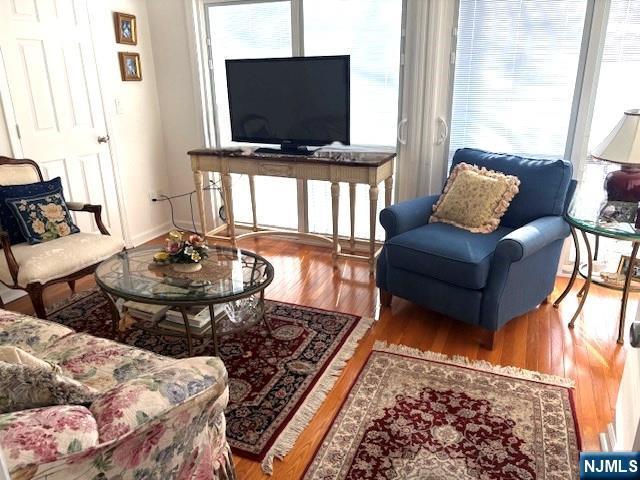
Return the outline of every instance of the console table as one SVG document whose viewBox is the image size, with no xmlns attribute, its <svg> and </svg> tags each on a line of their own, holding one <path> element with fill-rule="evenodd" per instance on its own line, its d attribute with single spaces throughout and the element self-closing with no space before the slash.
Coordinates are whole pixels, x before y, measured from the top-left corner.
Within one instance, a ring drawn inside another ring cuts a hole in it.
<svg viewBox="0 0 640 480">
<path fill-rule="evenodd" d="M 267 153 L 258 153 L 255 148 L 234 149 L 198 149 L 189 151 L 196 189 L 201 228 L 207 238 L 229 240 L 234 247 L 238 239 L 262 235 L 295 235 L 304 236 L 331 243 L 334 268 L 339 258 L 365 259 L 369 262 L 370 272 L 373 273 L 377 253 L 375 235 L 377 218 L 378 185 L 383 181 L 385 185 L 385 206 L 391 205 L 395 152 L 384 152 L 319 149 L 307 156 Z M 254 179 L 256 175 L 292 178 L 305 181 L 310 179 L 331 182 L 332 214 L 332 237 L 307 232 L 257 228 Z M 248 175 L 253 217 L 253 231 L 236 236 L 234 218 L 231 173 Z M 227 223 L 209 231 L 206 219 L 203 186 L 203 172 L 215 172 L 221 175 L 222 193 L 227 219 Z M 354 253 L 355 240 L 354 234 L 356 183 L 369 185 L 370 216 L 369 247 L 367 256 Z M 349 183 L 351 232 L 350 242 L 351 253 L 342 253 L 338 233 L 339 182 Z M 225 229 L 227 234 L 220 235 Z"/>
</svg>

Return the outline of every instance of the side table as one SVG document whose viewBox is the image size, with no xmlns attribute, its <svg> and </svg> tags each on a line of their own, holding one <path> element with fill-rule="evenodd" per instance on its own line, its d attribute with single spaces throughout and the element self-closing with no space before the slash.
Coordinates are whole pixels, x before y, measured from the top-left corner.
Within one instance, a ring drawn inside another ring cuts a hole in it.
<svg viewBox="0 0 640 480">
<path fill-rule="evenodd" d="M 571 290 L 578 274 L 585 279 L 585 283 L 578 294 L 580 298 L 579 305 L 569 323 L 569 327 L 573 328 L 576 320 L 580 313 L 585 303 L 592 283 L 609 289 L 622 291 L 621 305 L 619 319 L 617 343 L 623 344 L 626 312 L 626 308 L 630 292 L 640 292 L 640 288 L 632 285 L 633 267 L 640 245 L 640 231 L 636 231 L 633 225 L 628 223 L 612 223 L 602 224 L 595 220 L 588 220 L 570 212 L 565 217 L 570 226 L 575 248 L 576 257 L 571 277 L 566 288 L 553 304 L 556 309 Z M 600 275 L 593 272 L 593 258 L 588 233 L 596 235 L 596 240 L 601 236 L 631 242 L 632 246 L 629 265 L 623 285 L 618 285 L 605 281 Z M 586 247 L 587 262 L 582 265 L 580 261 L 581 256 L 580 247 L 577 231 L 580 231 Z"/>
</svg>

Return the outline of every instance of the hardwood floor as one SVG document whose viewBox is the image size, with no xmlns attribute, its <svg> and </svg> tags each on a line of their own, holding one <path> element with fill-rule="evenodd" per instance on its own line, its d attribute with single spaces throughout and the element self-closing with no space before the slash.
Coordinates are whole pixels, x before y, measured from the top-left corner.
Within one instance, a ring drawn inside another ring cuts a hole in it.
<svg viewBox="0 0 640 480">
<path fill-rule="evenodd" d="M 390 308 L 380 309 L 374 281 L 365 262 L 341 261 L 337 270 L 332 269 L 330 250 L 273 238 L 243 240 L 239 246 L 259 252 L 272 262 L 276 272 L 274 282 L 266 291 L 267 298 L 365 316 L 374 316 L 378 320 L 362 341 L 326 400 L 284 461 L 275 460 L 273 477 L 262 474 L 259 464 L 236 456 L 235 460 L 239 479 L 273 478 L 278 479 L 299 479 L 313 455 L 376 340 L 403 344 L 421 349 L 485 360 L 495 364 L 514 366 L 571 378 L 576 381 L 576 407 L 584 450 L 599 449 L 598 433 L 604 431 L 611 420 L 625 357 L 625 349 L 615 342 L 620 298 L 616 292 L 593 286 L 584 310 L 573 331 L 566 326 L 577 305 L 576 293 L 582 282 L 577 282 L 574 290 L 557 310 L 548 303 L 511 322 L 496 335 L 495 346 L 492 352 L 480 347 L 481 329 L 449 319 L 395 297 Z M 45 300 L 47 306 L 70 293 L 67 285 L 58 285 L 46 291 Z M 32 314 L 30 302 L 23 298 L 4 307 Z M 631 297 L 627 322 L 631 321 L 637 307 L 637 297 Z M 89 277 L 77 282 L 77 290 L 93 286 L 93 279 Z M 566 280 L 559 278 L 553 298 L 564 288 Z"/>
</svg>

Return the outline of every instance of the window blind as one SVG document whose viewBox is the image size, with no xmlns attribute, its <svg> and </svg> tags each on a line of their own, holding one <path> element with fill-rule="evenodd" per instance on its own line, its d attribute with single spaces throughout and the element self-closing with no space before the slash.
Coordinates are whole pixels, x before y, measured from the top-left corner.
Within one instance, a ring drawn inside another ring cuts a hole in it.
<svg viewBox="0 0 640 480">
<path fill-rule="evenodd" d="M 563 156 L 566 144 L 586 10 L 586 0 L 460 0 L 460 4 L 451 127 L 450 158 L 457 148 L 470 147 L 535 156 Z"/>
<path fill-rule="evenodd" d="M 350 55 L 351 73 L 350 83 L 351 97 L 351 144 L 396 146 L 396 136 L 399 83 L 402 0 L 304 0 L 304 45 L 305 55 Z M 308 190 L 309 212 L 309 229 L 314 232 L 327 233 L 332 232 L 330 185 L 326 182 L 310 181 Z M 360 184 L 356 191 L 356 238 L 369 238 L 369 188 Z M 340 191 L 339 228 L 340 235 L 349 235 L 350 230 L 349 213 L 349 190 L 347 184 L 343 184 Z M 378 205 L 378 210 L 383 206 L 384 188 L 381 184 Z M 376 236 L 382 238 L 382 228 L 378 225 Z"/>
</svg>

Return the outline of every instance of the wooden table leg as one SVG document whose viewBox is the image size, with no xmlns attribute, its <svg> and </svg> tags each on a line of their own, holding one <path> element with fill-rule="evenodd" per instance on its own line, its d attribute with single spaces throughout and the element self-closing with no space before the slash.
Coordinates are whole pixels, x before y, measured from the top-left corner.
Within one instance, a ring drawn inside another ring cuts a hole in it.
<svg viewBox="0 0 640 480">
<path fill-rule="evenodd" d="M 570 227 L 571 234 L 574 242 L 575 254 L 575 260 L 573 270 L 569 281 L 565 289 L 558 298 L 553 304 L 553 308 L 558 308 L 563 299 L 568 295 L 572 288 L 576 279 L 579 270 L 580 262 L 580 247 L 578 237 L 575 229 L 572 225 Z"/>
<path fill-rule="evenodd" d="M 370 209 L 370 227 L 369 250 L 369 270 L 371 275 L 373 275 L 375 267 L 375 250 L 376 216 L 377 212 L 378 190 L 377 184 L 372 184 L 369 189 Z"/>
<path fill-rule="evenodd" d="M 593 265 L 592 255 L 589 240 L 586 233 L 583 231 L 581 231 L 586 246 L 588 266 L 587 277 L 585 280 L 585 284 L 582 289 L 583 293 L 580 299 L 580 301 L 577 309 L 569 323 L 569 327 L 573 329 L 575 322 L 576 318 L 578 317 L 582 309 L 587 298 L 591 282 L 591 280 Z"/>
<path fill-rule="evenodd" d="M 253 230 L 254 232 L 258 230 L 257 225 L 256 203 L 255 194 L 255 179 L 253 175 L 248 176 L 249 180 L 250 196 L 252 212 Z"/>
<path fill-rule="evenodd" d="M 349 183 L 350 207 L 350 244 L 351 252 L 353 253 L 355 249 L 355 215 L 356 193 L 356 183 Z"/>
<path fill-rule="evenodd" d="M 338 227 L 339 205 L 339 197 L 340 187 L 338 182 L 331 182 L 332 211 L 333 239 L 333 250 L 332 254 L 333 264 L 334 268 L 337 268 L 337 261 L 339 248 Z"/>
<path fill-rule="evenodd" d="M 224 192 L 225 200 L 225 210 L 227 218 L 227 222 L 228 234 L 230 238 L 231 243 L 234 248 L 236 247 L 236 242 L 235 229 L 233 205 L 232 185 L 232 181 L 230 173 L 222 173 L 221 176 L 222 184 Z"/>
<path fill-rule="evenodd" d="M 193 173 L 195 186 L 197 203 L 198 207 L 201 231 L 203 238 L 206 238 L 206 234 L 208 233 L 207 226 L 205 208 L 204 198 L 203 181 L 203 175 L 202 171 L 196 170 Z"/>
<path fill-rule="evenodd" d="M 393 181 L 393 177 L 391 176 L 385 179 L 385 207 L 389 207 L 391 204 L 392 199 Z"/>
<path fill-rule="evenodd" d="M 180 306 L 180 311 L 182 315 L 183 321 L 184 322 L 188 348 L 189 357 L 193 357 L 193 347 L 190 326 L 188 316 L 185 308 Z"/>
<path fill-rule="evenodd" d="M 633 275 L 633 268 L 640 244 L 637 242 L 633 242 L 632 250 L 629 262 L 629 266 L 626 274 L 624 288 L 621 303 L 617 344 L 624 344 L 624 333 L 626 312 L 626 308 L 631 286 L 631 282 Z"/>
</svg>

